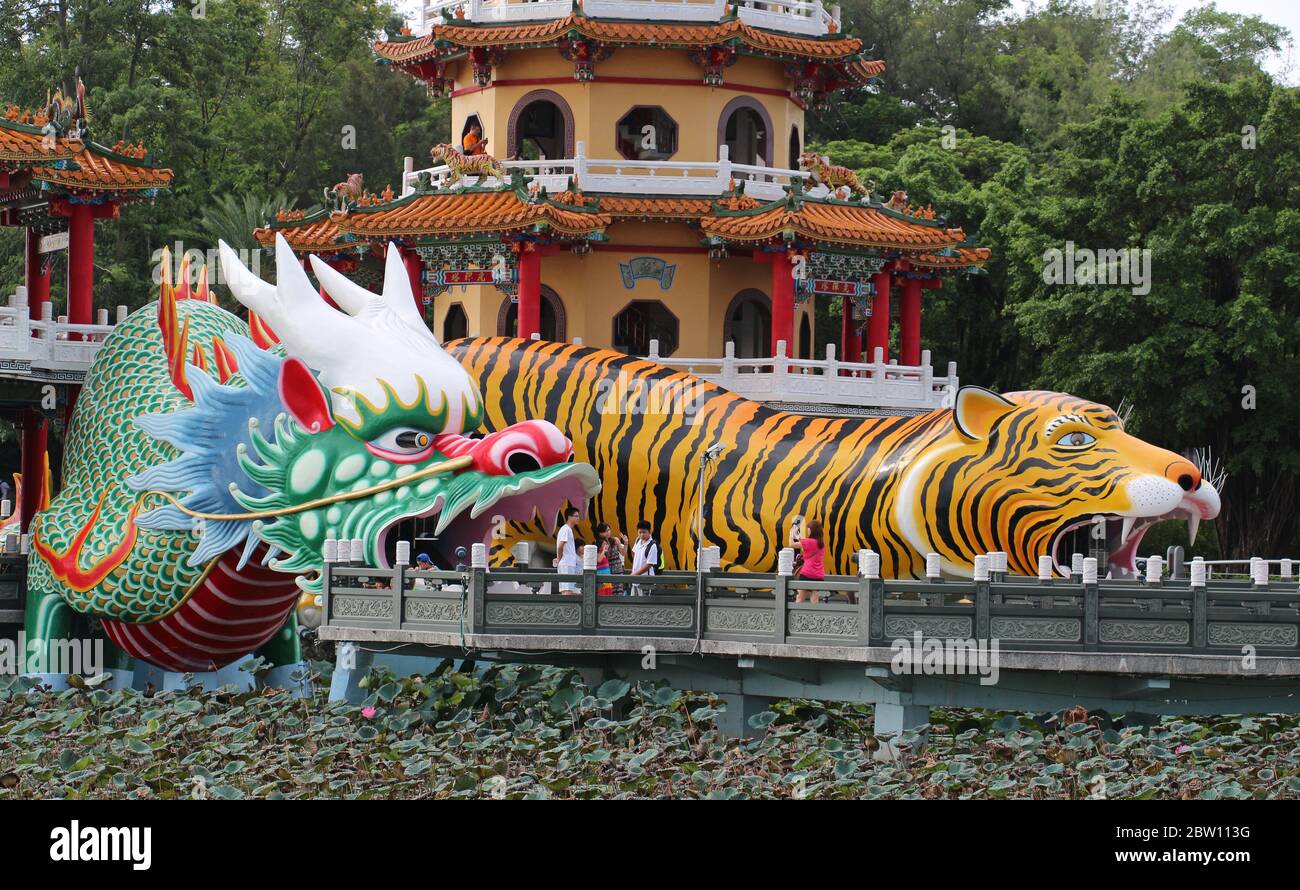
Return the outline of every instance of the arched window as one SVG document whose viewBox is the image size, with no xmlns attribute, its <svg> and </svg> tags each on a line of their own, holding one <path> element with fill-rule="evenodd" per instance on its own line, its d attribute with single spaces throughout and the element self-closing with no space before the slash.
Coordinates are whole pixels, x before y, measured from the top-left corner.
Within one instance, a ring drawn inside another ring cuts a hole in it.
<svg viewBox="0 0 1300 890">
<path fill-rule="evenodd" d="M 724 341 L 734 343 L 736 358 L 759 358 L 771 356 L 771 301 L 767 294 L 755 289 L 747 289 L 738 293 L 732 300 L 727 309 L 724 321 Z"/>
<path fill-rule="evenodd" d="M 656 106 L 636 106 L 619 119 L 616 125 L 616 144 L 622 157 L 633 160 L 666 160 L 676 153 L 678 148 L 678 125 L 663 108 Z"/>
<path fill-rule="evenodd" d="M 799 159 L 802 153 L 802 147 L 799 129 L 797 126 L 793 126 L 791 130 L 789 146 L 789 169 L 798 169 L 799 165 Z"/>
<path fill-rule="evenodd" d="M 448 310 L 443 323 L 443 343 L 468 336 L 468 317 L 461 303 L 454 303 Z"/>
<path fill-rule="evenodd" d="M 813 341 L 812 329 L 809 313 L 803 313 L 800 327 L 798 356 L 802 359 L 812 359 Z"/>
<path fill-rule="evenodd" d="M 735 98 L 725 106 L 719 121 L 718 143 L 728 146 L 730 161 L 739 164 L 773 166 L 773 130 L 769 114 L 760 102 L 748 95 Z"/>
<path fill-rule="evenodd" d="M 544 340 L 559 342 L 566 342 L 567 318 L 563 303 L 558 294 L 548 286 L 542 285 L 540 289 L 541 296 L 540 317 L 540 337 Z M 513 337 L 518 336 L 518 305 L 516 300 L 508 299 L 502 303 L 498 316 L 497 331 L 498 336 Z"/>
<path fill-rule="evenodd" d="M 665 357 L 670 356 L 677 350 L 679 338 L 679 320 L 660 300 L 637 300 L 628 304 L 613 320 L 613 348 L 630 355 L 644 356 L 649 354 L 651 340 L 658 340 L 658 355 Z"/>
<path fill-rule="evenodd" d="M 574 156 L 574 119 L 569 105 L 560 94 L 550 90 L 535 90 L 522 97 L 512 110 L 508 123 L 508 157 L 527 160 L 566 158 Z"/>
</svg>

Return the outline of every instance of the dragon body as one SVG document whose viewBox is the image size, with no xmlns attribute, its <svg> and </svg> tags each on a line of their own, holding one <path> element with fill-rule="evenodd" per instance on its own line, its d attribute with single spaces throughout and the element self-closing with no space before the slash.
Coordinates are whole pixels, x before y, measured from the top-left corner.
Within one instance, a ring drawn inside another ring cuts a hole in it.
<svg viewBox="0 0 1300 890">
<path fill-rule="evenodd" d="M 553 516 L 565 501 L 582 503 L 599 488 L 593 469 L 570 461 L 572 446 L 552 425 L 537 420 L 518 424 L 485 438 L 468 437 L 482 422 L 482 396 L 462 368 L 444 352 L 423 323 L 395 247 L 389 253 L 384 295 L 371 294 L 319 262 L 315 273 L 342 312 L 324 302 L 283 239 L 277 245 L 277 287 L 251 275 L 223 244 L 222 272 L 234 295 L 249 307 L 254 329 L 198 292 L 163 284 L 162 298 L 119 323 L 98 353 L 77 402 L 67 439 L 63 489 L 35 519 L 29 575 L 28 634 L 43 641 L 69 634 L 76 613 L 100 619 L 108 636 L 130 655 L 170 670 L 216 670 L 266 643 L 285 627 L 302 592 L 319 589 L 324 540 L 362 539 L 371 565 L 388 565 L 390 529 L 405 518 L 436 517 L 441 559 L 452 562 L 456 548 L 488 540 L 492 515 L 530 520 L 538 509 Z"/>
</svg>

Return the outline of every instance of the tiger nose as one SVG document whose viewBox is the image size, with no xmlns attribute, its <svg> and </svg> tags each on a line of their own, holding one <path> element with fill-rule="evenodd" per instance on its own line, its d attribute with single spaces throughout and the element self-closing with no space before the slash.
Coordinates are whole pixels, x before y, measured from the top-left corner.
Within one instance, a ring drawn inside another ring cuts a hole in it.
<svg viewBox="0 0 1300 890">
<path fill-rule="evenodd" d="M 1185 460 L 1179 460 L 1171 463 L 1166 467 L 1165 477 L 1176 483 L 1185 491 L 1194 491 L 1200 488 L 1202 480 L 1201 474 L 1198 468 L 1190 462 Z"/>
</svg>

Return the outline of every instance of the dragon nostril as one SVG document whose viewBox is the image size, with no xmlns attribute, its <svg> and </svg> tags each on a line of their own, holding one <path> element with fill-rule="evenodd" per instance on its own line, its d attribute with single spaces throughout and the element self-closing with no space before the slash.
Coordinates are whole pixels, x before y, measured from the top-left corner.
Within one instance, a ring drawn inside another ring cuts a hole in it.
<svg viewBox="0 0 1300 890">
<path fill-rule="evenodd" d="M 519 474 L 539 470 L 543 467 L 537 457 L 529 453 L 521 451 L 516 451 L 509 455 L 507 459 L 507 467 L 513 474 Z"/>
<path fill-rule="evenodd" d="M 1184 491 L 1189 491 L 1193 490 L 1195 483 L 1193 477 L 1189 474 L 1184 473 L 1178 477 L 1178 483 Z"/>
</svg>

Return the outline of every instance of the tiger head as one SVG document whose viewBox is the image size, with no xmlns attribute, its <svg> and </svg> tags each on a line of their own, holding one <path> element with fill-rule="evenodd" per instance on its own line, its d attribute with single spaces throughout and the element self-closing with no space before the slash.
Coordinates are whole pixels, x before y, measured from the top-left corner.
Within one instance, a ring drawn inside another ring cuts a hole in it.
<svg viewBox="0 0 1300 890">
<path fill-rule="evenodd" d="M 945 574 L 970 578 L 975 554 L 1004 550 L 1012 573 L 1035 575 L 1039 556 L 1051 555 L 1057 572 L 1068 575 L 1070 554 L 1060 552 L 1065 534 L 1104 520 L 1110 565 L 1098 569 L 1115 577 L 1136 573 L 1135 557 L 1143 535 L 1154 524 L 1165 519 L 1186 518 L 1193 542 L 1200 521 L 1219 515 L 1220 494 L 1189 459 L 1126 434 L 1121 419 L 1109 407 L 1057 392 L 1023 392 L 1000 395 L 974 386 L 959 389 L 946 429 L 911 458 L 903 472 L 894 514 L 899 528 L 919 554 L 940 553 Z"/>
</svg>

